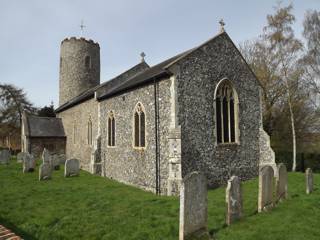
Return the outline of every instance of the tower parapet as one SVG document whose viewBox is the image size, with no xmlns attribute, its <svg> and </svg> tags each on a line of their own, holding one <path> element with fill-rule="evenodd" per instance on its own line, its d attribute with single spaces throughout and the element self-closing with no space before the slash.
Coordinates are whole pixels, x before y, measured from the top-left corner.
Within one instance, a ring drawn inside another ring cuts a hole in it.
<svg viewBox="0 0 320 240">
<path fill-rule="evenodd" d="M 59 89 L 59 106 L 60 106 L 87 90 L 100 84 L 100 48 L 99 44 L 90 39 L 71 37 L 65 39 L 61 42 L 60 55 L 60 66 Z"/>
</svg>

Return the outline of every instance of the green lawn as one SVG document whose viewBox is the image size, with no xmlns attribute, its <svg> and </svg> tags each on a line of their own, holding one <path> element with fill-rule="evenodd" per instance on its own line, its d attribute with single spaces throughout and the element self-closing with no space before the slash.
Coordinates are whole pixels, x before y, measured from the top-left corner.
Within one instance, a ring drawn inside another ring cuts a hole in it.
<svg viewBox="0 0 320 240">
<path fill-rule="evenodd" d="M 80 176 L 72 178 L 63 179 L 63 169 L 54 172 L 52 180 L 38 182 L 38 171 L 28 174 L 23 174 L 21 164 L 13 162 L 8 166 L 0 165 L 0 223 L 10 228 L 25 239 L 113 239 L 178 239 L 179 223 L 179 200 L 175 197 L 162 197 L 97 176 L 81 171 Z M 319 189 L 320 175 L 315 175 L 315 192 L 311 195 L 306 195 L 304 187 L 304 175 L 300 173 L 289 174 L 289 199 L 281 203 L 269 213 L 256 214 L 257 205 L 258 183 L 256 179 L 243 184 L 244 212 L 244 218 L 230 227 L 226 227 L 224 223 L 225 213 L 224 188 L 209 191 L 209 209 L 208 230 L 218 239 L 263 239 L 291 239 L 320 239 L 320 193 Z"/>
</svg>

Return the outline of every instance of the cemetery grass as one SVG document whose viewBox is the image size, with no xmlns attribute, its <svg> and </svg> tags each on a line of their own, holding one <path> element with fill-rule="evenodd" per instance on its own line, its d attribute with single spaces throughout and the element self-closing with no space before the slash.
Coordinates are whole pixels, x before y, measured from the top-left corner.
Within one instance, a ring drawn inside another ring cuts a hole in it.
<svg viewBox="0 0 320 240">
<path fill-rule="evenodd" d="M 81 171 L 79 177 L 63 178 L 63 167 L 58 171 L 54 171 L 52 180 L 38 182 L 38 166 L 34 173 L 23 174 L 21 165 L 12 160 L 9 166 L 0 165 L 0 224 L 4 225 L 14 231 L 25 239 L 43 239 L 47 240 L 62 239 L 161 239 L 178 239 L 179 225 L 179 199 L 175 197 L 158 196 L 117 182 Z M 273 239 L 319 239 L 320 233 L 320 191 L 319 187 L 320 175 L 314 174 L 315 190 L 311 195 L 305 195 L 304 175 L 300 173 L 289 173 L 289 199 L 278 204 L 271 212 L 257 214 L 258 179 L 248 181 L 243 184 L 244 218 L 229 227 L 225 227 L 225 188 L 210 190 L 208 196 L 208 227 L 210 234 L 214 235 L 215 239 Z"/>
</svg>

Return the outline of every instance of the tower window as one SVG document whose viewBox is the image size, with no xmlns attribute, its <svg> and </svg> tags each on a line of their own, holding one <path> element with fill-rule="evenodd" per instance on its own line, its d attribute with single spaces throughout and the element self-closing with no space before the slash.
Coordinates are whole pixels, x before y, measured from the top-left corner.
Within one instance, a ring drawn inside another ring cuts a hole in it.
<svg viewBox="0 0 320 240">
<path fill-rule="evenodd" d="M 90 56 L 86 56 L 85 59 L 85 65 L 86 69 L 91 69 L 91 57 Z"/>
<path fill-rule="evenodd" d="M 219 84 L 217 89 L 215 98 L 216 108 L 216 131 L 217 143 L 233 143 L 238 142 L 238 101 L 237 94 L 235 90 L 232 86 L 229 81 L 225 80 Z"/>
<path fill-rule="evenodd" d="M 87 129 L 87 141 L 88 145 L 92 145 L 92 123 L 91 119 L 89 119 Z"/>
<path fill-rule="evenodd" d="M 108 133 L 107 131 L 108 139 L 108 146 L 115 146 L 115 119 L 113 111 L 110 111 L 108 115 Z"/>
<path fill-rule="evenodd" d="M 76 127 L 76 123 L 74 123 L 73 126 L 73 142 L 75 145 L 76 141 L 76 131 L 77 131 Z"/>
<path fill-rule="evenodd" d="M 134 113 L 134 147 L 138 147 L 141 148 L 145 147 L 146 140 L 145 137 L 146 137 L 145 130 L 145 113 L 143 105 L 140 103 L 138 103 L 135 108 Z"/>
</svg>

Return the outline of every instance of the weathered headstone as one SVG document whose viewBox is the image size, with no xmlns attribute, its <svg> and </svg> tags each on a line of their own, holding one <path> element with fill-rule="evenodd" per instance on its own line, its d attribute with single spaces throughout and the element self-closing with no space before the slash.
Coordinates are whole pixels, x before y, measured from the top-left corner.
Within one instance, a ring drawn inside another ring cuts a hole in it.
<svg viewBox="0 0 320 240">
<path fill-rule="evenodd" d="M 311 168 L 307 168 L 305 173 L 306 183 L 306 193 L 309 194 L 313 192 L 313 175 L 312 170 Z"/>
<path fill-rule="evenodd" d="M 43 163 L 46 163 L 52 166 L 51 159 L 51 155 L 49 151 L 45 148 L 44 149 L 42 155 L 42 159 Z"/>
<path fill-rule="evenodd" d="M 287 176 L 287 171 L 286 166 L 282 163 L 277 166 L 276 183 L 276 201 L 277 201 L 288 198 L 287 197 L 287 188 L 288 182 L 287 184 L 288 179 Z"/>
<path fill-rule="evenodd" d="M 270 166 L 263 166 L 259 171 L 259 189 L 258 208 L 258 212 L 262 212 L 264 210 L 268 210 L 272 208 L 273 206 L 273 182 L 274 172 L 272 167 Z"/>
<path fill-rule="evenodd" d="M 207 184 L 206 177 L 202 174 L 198 172 L 192 172 L 183 179 L 182 184 L 180 190 L 180 219 L 179 236 L 179 240 L 183 240 L 191 238 L 195 239 L 199 238 L 204 239 L 209 239 L 209 235 L 207 229 Z"/>
<path fill-rule="evenodd" d="M 228 181 L 228 184 L 226 190 L 226 202 L 227 206 L 226 221 L 226 225 L 230 225 L 235 221 L 241 218 L 242 216 L 242 198 L 241 183 L 240 179 L 236 176 L 232 176 Z"/>
<path fill-rule="evenodd" d="M 80 175 L 79 174 L 80 165 L 79 160 L 75 159 L 68 159 L 67 161 L 66 159 L 65 166 L 65 171 L 64 176 L 67 177 Z"/>
<path fill-rule="evenodd" d="M 23 163 L 23 159 L 26 154 L 25 152 L 21 152 L 17 154 L 17 162 L 19 163 Z"/>
<path fill-rule="evenodd" d="M 11 154 L 9 150 L 5 149 L 5 150 L 0 151 L 0 164 L 9 164 L 10 158 L 11 158 Z"/>
<path fill-rule="evenodd" d="M 39 181 L 44 180 L 46 180 L 51 179 L 51 175 L 52 171 L 51 165 L 47 163 L 42 163 L 39 168 Z"/>
<path fill-rule="evenodd" d="M 23 158 L 23 173 L 32 172 L 34 171 L 36 164 L 35 160 L 31 154 L 27 153 L 26 153 Z"/>
<path fill-rule="evenodd" d="M 55 170 L 59 170 L 60 168 L 60 156 L 57 154 L 52 154 L 51 157 L 51 164 L 53 169 Z"/>
</svg>

